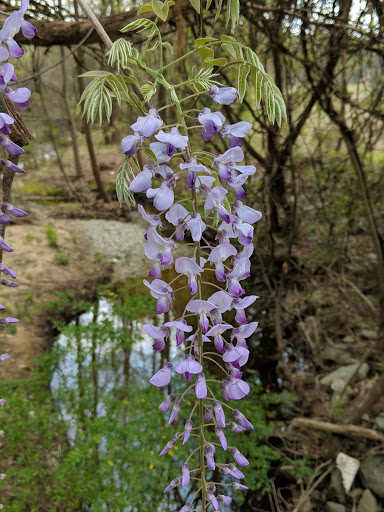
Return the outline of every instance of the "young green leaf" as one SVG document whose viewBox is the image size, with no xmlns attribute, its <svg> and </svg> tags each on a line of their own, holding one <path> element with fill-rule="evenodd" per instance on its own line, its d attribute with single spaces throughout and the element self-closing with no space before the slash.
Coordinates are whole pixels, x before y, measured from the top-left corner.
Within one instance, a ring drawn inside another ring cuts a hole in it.
<svg viewBox="0 0 384 512">
<path fill-rule="evenodd" d="M 152 7 L 153 11 L 156 15 L 158 17 L 163 21 L 166 21 L 168 16 L 169 10 L 169 6 L 168 2 L 163 3 L 159 0 L 152 0 Z"/>
<path fill-rule="evenodd" d="M 217 41 L 217 39 L 212 37 L 206 37 L 204 38 L 199 38 L 195 40 L 195 46 L 198 48 L 209 42 Z"/>
<path fill-rule="evenodd" d="M 199 13 L 200 13 L 200 0 L 189 0 L 194 9 Z"/>
<path fill-rule="evenodd" d="M 239 100 L 242 104 L 246 91 L 247 85 L 247 80 L 250 70 L 250 66 L 247 64 L 240 64 L 238 68 L 238 82 Z"/>
</svg>

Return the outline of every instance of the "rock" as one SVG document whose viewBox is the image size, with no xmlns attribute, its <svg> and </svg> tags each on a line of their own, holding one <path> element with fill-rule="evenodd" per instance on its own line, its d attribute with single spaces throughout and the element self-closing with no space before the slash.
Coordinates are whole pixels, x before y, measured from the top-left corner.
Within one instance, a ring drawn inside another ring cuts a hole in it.
<svg viewBox="0 0 384 512">
<path fill-rule="evenodd" d="M 375 424 L 379 429 L 384 430 L 384 412 L 383 410 L 375 419 Z"/>
<path fill-rule="evenodd" d="M 357 510 L 357 512 L 378 512 L 379 509 L 376 498 L 373 494 L 369 489 L 365 489 L 363 493 L 358 505 Z"/>
<path fill-rule="evenodd" d="M 341 504 L 328 501 L 326 504 L 325 511 L 326 512 L 346 512 L 346 508 L 345 506 Z"/>
<path fill-rule="evenodd" d="M 339 379 L 346 383 L 357 368 L 359 364 L 358 362 L 347 366 L 343 366 L 335 370 L 321 379 L 319 383 L 325 386 L 330 387 L 335 380 Z M 369 368 L 368 363 L 363 363 L 357 374 L 357 378 L 361 380 L 361 379 L 365 378 L 368 372 Z"/>
<path fill-rule="evenodd" d="M 373 455 L 364 460 L 361 465 L 361 469 L 360 473 L 361 477 L 363 483 L 366 488 L 372 491 L 381 498 L 384 498 L 384 455 Z"/>
<path fill-rule="evenodd" d="M 362 329 L 361 333 L 361 337 L 370 340 L 376 340 L 377 338 L 377 332 L 373 330 L 369 329 Z"/>
<path fill-rule="evenodd" d="M 329 500 L 344 504 L 346 503 L 346 499 L 345 492 L 343 484 L 341 472 L 337 467 L 331 473 L 330 483 L 329 485 L 327 497 Z"/>
<path fill-rule="evenodd" d="M 343 485 L 346 492 L 350 491 L 354 480 L 360 466 L 360 462 L 356 459 L 342 452 L 339 452 L 336 458 L 336 467 L 340 470 L 342 478 Z"/>
<path fill-rule="evenodd" d="M 350 351 L 350 347 L 343 343 L 336 343 L 332 345 L 327 345 L 322 354 L 322 359 L 325 361 L 330 360 L 328 361 L 333 361 L 340 364 L 348 364 L 355 363 L 356 359 L 352 357 Z"/>
</svg>

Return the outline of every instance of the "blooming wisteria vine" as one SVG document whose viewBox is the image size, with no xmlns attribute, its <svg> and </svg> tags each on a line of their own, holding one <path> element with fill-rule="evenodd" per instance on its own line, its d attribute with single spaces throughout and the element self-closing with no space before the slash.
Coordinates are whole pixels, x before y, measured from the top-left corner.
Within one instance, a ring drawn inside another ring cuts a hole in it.
<svg viewBox="0 0 384 512">
<path fill-rule="evenodd" d="M 159 314 L 169 312 L 178 291 L 161 278 L 163 268 L 173 265 L 179 276 L 187 276 L 191 297 L 181 318 L 161 326 L 148 324 L 143 326 L 146 333 L 154 339 L 153 350 L 163 350 L 171 328 L 176 330 L 177 346 L 186 345 L 150 379 L 150 383 L 159 388 L 168 388 L 174 371 L 189 383 L 193 378 L 195 382 L 179 395 L 172 393 L 158 407 L 163 412 L 170 412 L 168 424 L 172 424 L 183 406 L 191 402 L 193 394 L 196 401 L 185 424 L 184 433 L 177 433 L 166 445 L 159 455 L 167 454 L 180 440 L 186 445 L 193 431 L 199 438 L 200 463 L 198 467 L 190 467 L 190 456 L 182 466 L 182 474 L 174 479 L 166 488 L 166 492 L 178 486 L 189 486 L 191 473 L 199 474 L 201 498 L 202 510 L 210 503 L 216 511 L 220 502 L 227 506 L 232 500 L 231 495 L 221 493 L 214 483 L 207 481 L 207 471 L 214 471 L 217 464 L 223 474 L 233 478 L 233 482 L 221 484 L 233 490 L 248 488 L 238 481 L 245 477 L 238 467 L 247 466 L 248 461 L 235 446 L 228 446 L 225 434 L 226 427 L 237 433 L 254 428 L 241 412 L 225 403 L 231 400 L 242 400 L 250 391 L 249 385 L 242 378 L 242 368 L 250 356 L 246 339 L 253 334 L 258 322 L 248 323 L 244 310 L 258 298 L 253 295 L 246 297 L 240 282 L 250 276 L 250 260 L 253 250 L 253 224 L 261 218 L 261 213 L 243 204 L 246 194 L 243 187 L 248 177 L 256 172 L 254 165 L 239 165 L 243 159 L 242 140 L 253 127 L 249 122 L 241 121 L 233 125 L 225 124 L 225 116 L 220 111 L 212 112 L 207 106 L 198 115 L 196 121 L 187 127 L 184 114 L 178 119 L 179 123 L 168 131 L 161 129 L 162 121 L 155 109 L 151 109 L 147 116 L 141 117 L 131 127 L 134 133 L 122 139 L 121 150 L 128 156 L 133 156 L 146 139 L 155 138 L 148 146 L 158 160 L 144 166 L 129 186 L 130 192 L 141 192 L 151 199 L 160 215 L 151 215 L 140 205 L 139 210 L 149 225 L 146 235 L 145 255 L 154 262 L 149 275 L 153 280 L 143 282 L 157 302 L 155 311 Z M 217 134 L 228 140 L 230 148 L 216 157 L 204 149 L 192 150 L 187 133 L 197 123 L 200 128 L 202 141 L 208 141 Z M 235 88 L 212 85 L 209 92 L 212 101 L 221 105 L 230 105 L 238 99 L 238 92 Z M 202 292 L 203 274 L 213 266 L 218 284 L 218 290 L 204 301 Z M 216 381 L 207 377 L 207 365 L 212 361 L 221 369 L 224 379 L 220 382 L 221 396 L 216 395 L 209 383 Z M 188 231 L 194 243 L 193 257 L 174 257 L 178 242 L 182 241 Z M 174 188 L 178 179 L 184 179 L 191 196 L 190 200 L 175 203 Z M 215 243 L 209 243 L 204 236 L 206 225 L 215 214 L 220 220 Z M 222 464 L 216 461 L 216 446 L 230 451 L 234 463 Z M 165 219 L 176 228 L 173 235 L 168 238 L 160 234 Z M 234 309 L 236 326 L 225 322 L 222 315 Z M 207 442 L 205 429 L 213 430 L 219 443 Z M 198 162 L 202 154 L 210 156 L 208 166 Z M 188 502 L 180 512 L 192 511 L 195 502 Z M 161 182 L 160 187 L 152 188 L 152 182 L 159 175 Z M 233 192 L 236 201 L 231 201 L 226 197 Z M 235 420 L 228 422 L 225 412 Z M 197 328 L 193 333 L 194 317 Z M 185 341 L 185 332 L 191 335 Z M 206 213 L 203 220 L 200 210 Z"/>
<path fill-rule="evenodd" d="M 245 476 L 239 468 L 249 464 L 237 447 L 227 444 L 226 429 L 238 434 L 254 427 L 237 407 L 226 402 L 244 399 L 251 389 L 242 377 L 242 369 L 249 357 L 248 339 L 256 330 L 258 322 L 248 322 L 245 310 L 259 298 L 254 295 L 246 296 L 241 282 L 250 276 L 254 224 L 261 219 L 261 213 L 242 203 L 246 196 L 245 183 L 256 171 L 254 165 L 244 165 L 243 140 L 252 128 L 251 123 L 241 120 L 234 124 L 228 124 L 220 108 L 243 100 L 249 78 L 254 82 L 256 105 L 264 98 L 269 121 L 279 123 L 286 118 L 284 102 L 279 91 L 254 52 L 230 36 L 200 38 L 195 41 L 195 49 L 165 65 L 163 52 L 172 50 L 171 45 L 163 40 L 157 24 L 159 17 L 164 21 L 173 2 L 156 0 L 143 6 L 138 13 L 154 11 L 157 19 L 140 18 L 121 29 L 125 34 L 133 31 L 146 32 L 147 40 L 141 53 L 124 38 L 112 43 L 85 0 L 78 0 L 109 49 L 107 62 L 118 69 L 117 74 L 107 71 L 94 71 L 84 74 L 93 78 L 83 94 L 84 111 L 92 123 L 105 112 L 108 119 L 111 114 L 112 96 L 120 104 L 124 101 L 136 107 L 142 113 L 121 142 L 121 151 L 126 155 L 117 177 L 118 200 L 134 203 L 134 193 L 145 193 L 157 212 L 149 212 L 141 204 L 137 207 L 148 225 L 144 254 L 154 263 L 144 284 L 156 301 L 155 313 L 162 315 L 168 313 L 181 290 L 178 280 L 186 276 L 191 297 L 181 317 L 161 324 L 145 324 L 142 329 L 152 338 L 154 351 L 164 350 L 174 329 L 179 352 L 152 376 L 149 383 L 169 393 L 179 385 L 171 386 L 171 381 L 177 374 L 188 383 L 186 389 L 165 396 L 158 409 L 169 414 L 168 425 L 174 423 L 181 410 L 186 418 L 183 432 L 177 432 L 160 451 L 161 456 L 171 451 L 179 443 L 192 445 L 190 456 L 182 463 L 181 472 L 169 483 L 164 492 L 180 487 L 192 487 L 194 496 L 181 508 L 180 512 L 206 511 L 209 506 L 216 510 L 231 503 L 233 491 L 248 489 L 241 481 Z M 200 56 L 203 67 L 199 71 L 194 64 L 187 80 L 178 84 L 172 83 L 166 78 L 166 72 L 185 59 Z M 225 87 L 216 80 L 221 67 L 234 68 L 237 73 L 237 87 Z M 171 102 L 155 110 L 150 102 L 159 87 L 164 88 Z M 212 154 L 208 143 L 214 137 L 222 137 L 229 148 L 221 154 Z M 194 249 L 189 256 L 175 254 L 186 237 Z M 133 67 L 148 75 L 149 81 L 139 88 Z M 173 124 L 166 125 L 161 117 L 163 109 L 173 109 Z M 148 63 L 149 55 L 157 51 L 159 68 L 154 70 Z M 219 449 L 231 453 L 232 463 L 220 463 Z M 177 276 L 168 283 L 162 270 L 174 267 Z M 222 373 L 221 381 L 210 377 L 209 369 L 212 364 Z M 141 150 L 150 161 L 141 168 L 136 154 Z M 224 57 L 215 58 L 214 49 L 218 47 L 225 51 L 233 62 Z M 224 476 L 221 482 L 211 481 L 217 467 Z M 190 197 L 179 200 L 175 198 L 176 186 Z M 206 273 L 214 272 L 217 282 L 206 279 Z M 208 297 L 203 285 L 215 288 Z M 172 236 L 166 236 L 165 230 L 174 227 Z M 200 13 L 200 2 L 191 2 Z M 201 99 L 204 107 L 195 108 Z"/>
<path fill-rule="evenodd" d="M 9 127 L 15 123 L 15 119 L 9 115 L 4 100 L 6 98 L 13 103 L 16 108 L 23 110 L 28 107 L 31 93 L 29 89 L 24 87 L 12 89 L 9 84 L 18 82 L 12 63 L 6 62 L 10 57 L 19 58 L 23 56 L 24 52 L 14 39 L 15 35 L 21 30 L 24 37 L 32 39 L 38 30 L 29 22 L 23 19 L 29 5 L 29 0 L 22 0 L 20 9 L 13 12 L 5 21 L 0 31 L 0 88 L 0 144 L 8 155 L 0 160 L 3 169 L 2 192 L 0 216 L 1 233 L 0 240 L 0 272 L 12 278 L 16 278 L 16 272 L 2 263 L 3 251 L 13 252 L 13 248 L 4 240 L 5 225 L 11 221 L 11 216 L 18 218 L 26 217 L 27 213 L 8 202 L 13 177 L 15 173 L 25 173 L 24 169 L 18 166 L 18 156 L 25 152 L 19 145 L 12 141 L 12 129 Z M 18 322 L 18 318 L 8 317 L 0 318 L 0 324 L 4 325 Z M 10 287 L 16 287 L 20 284 L 8 279 L 1 279 L 1 284 Z M 9 353 L 0 355 L 0 362 L 10 359 Z M 0 401 L 0 406 L 5 405 L 6 401 L 3 397 Z M 7 476 L 2 472 L 0 477 L 1 481 Z M 0 437 L 5 436 L 4 432 L 0 429 Z M 4 310 L 5 306 L 0 304 L 0 310 Z"/>
</svg>

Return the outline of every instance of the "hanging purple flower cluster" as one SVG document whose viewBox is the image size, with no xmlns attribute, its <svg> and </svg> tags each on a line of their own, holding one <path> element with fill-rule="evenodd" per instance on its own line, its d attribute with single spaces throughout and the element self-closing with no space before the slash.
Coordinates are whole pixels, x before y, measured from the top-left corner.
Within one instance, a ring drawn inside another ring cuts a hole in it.
<svg viewBox="0 0 384 512">
<path fill-rule="evenodd" d="M 2 95 L 14 103 L 15 107 L 22 110 L 28 107 L 31 93 L 29 89 L 24 87 L 13 89 L 8 84 L 12 82 L 17 83 L 17 78 L 14 71 L 14 67 L 10 62 L 5 62 L 9 57 L 20 58 L 24 53 L 13 37 L 21 30 L 25 38 L 33 38 L 37 30 L 31 23 L 23 19 L 29 4 L 29 0 L 22 0 L 21 8 L 10 15 L 5 21 L 0 31 L 0 74 L 0 90 Z M 14 119 L 5 112 L 0 112 L 0 144 L 10 156 L 11 161 L 7 157 L 0 160 L 1 165 L 9 171 L 16 173 L 26 173 L 23 169 L 11 160 L 25 152 L 23 149 L 8 138 L 11 133 L 10 125 L 14 124 Z M 8 224 L 11 220 L 10 215 L 17 218 L 25 217 L 27 213 L 7 202 L 3 192 L 0 213 L 0 225 Z M 1 263 L 0 272 L 12 278 L 16 278 L 16 272 Z M 0 250 L 13 253 L 13 248 L 0 236 Z M 18 318 L 6 317 L 0 319 L 0 324 L 18 323 Z M 8 279 L 1 279 L 1 284 L 10 287 L 16 287 L 20 285 Z M 9 354 L 1 354 L 0 358 L 1 362 L 9 359 Z M 0 406 L 4 405 L 6 400 L 1 398 Z M 6 474 L 0 474 L 0 480 L 5 478 Z M 4 432 L 0 429 L 0 437 L 4 437 Z M 5 306 L 0 304 L 0 310 L 4 310 Z"/>
<path fill-rule="evenodd" d="M 130 127 L 135 132 L 122 140 L 121 151 L 131 157 L 146 140 L 154 136 L 157 142 L 150 142 L 149 147 L 156 156 L 157 162 L 145 166 L 130 184 L 130 191 L 145 193 L 158 211 L 158 215 L 149 214 L 140 204 L 139 211 L 149 225 L 146 235 L 145 255 L 154 262 L 149 275 L 153 280 L 143 282 L 157 302 L 155 310 L 157 314 L 169 312 L 177 291 L 161 278 L 163 268 L 173 265 L 178 275 L 187 277 L 191 298 L 182 317 L 161 326 L 144 324 L 143 329 L 154 341 L 153 350 L 163 350 L 172 328 L 176 330 L 177 347 L 186 342 L 186 346 L 150 379 L 150 383 L 159 388 L 167 388 L 175 372 L 188 382 L 195 382 L 181 395 L 170 394 L 159 406 L 159 410 L 170 414 L 168 423 L 172 424 L 193 393 L 202 413 L 199 418 L 194 418 L 195 406 L 185 424 L 184 433 L 178 433 L 166 445 L 159 455 L 167 453 L 180 441 L 186 444 L 194 430 L 200 439 L 203 460 L 198 468 L 189 468 L 190 456 L 182 466 L 182 474 L 171 482 L 163 492 L 190 484 L 190 472 L 200 471 L 201 491 L 204 511 L 210 503 L 216 511 L 220 504 L 230 505 L 232 497 L 218 493 L 215 485 L 206 482 L 206 469 L 213 471 L 217 465 L 223 474 L 235 479 L 225 488 L 233 490 L 248 488 L 239 482 L 244 476 L 237 466 L 247 466 L 248 461 L 235 446 L 228 446 L 225 432 L 227 428 L 236 433 L 254 428 L 240 411 L 225 403 L 231 400 L 242 400 L 249 392 L 249 385 L 242 378 L 242 368 L 249 356 L 247 341 L 257 327 L 257 322 L 248 323 L 245 311 L 258 297 L 254 295 L 246 296 L 241 282 L 250 276 L 250 260 L 253 250 L 253 226 L 261 217 L 261 213 L 243 204 L 246 193 L 243 187 L 247 178 L 255 173 L 255 166 L 239 164 L 245 158 L 241 147 L 243 139 L 253 126 L 249 122 L 242 121 L 232 125 L 225 124 L 224 114 L 204 108 L 197 117 L 203 141 L 208 141 L 217 134 L 229 141 L 230 148 L 221 155 L 212 157 L 210 164 L 199 160 L 200 151 L 191 152 L 188 136 L 179 133 L 180 124 L 169 131 L 161 130 L 162 121 L 154 108 Z M 219 105 L 230 105 L 236 101 L 239 92 L 234 88 L 212 86 L 208 94 Z M 206 300 L 202 300 L 201 285 L 202 273 L 213 267 L 220 288 Z M 217 397 L 212 390 L 205 368 L 212 357 L 225 376 L 220 383 L 221 396 Z M 184 173 L 192 197 L 190 210 L 175 201 L 174 186 Z M 211 245 L 206 239 L 200 244 L 207 225 L 201 215 L 202 210 L 209 217 L 217 215 L 219 222 L 215 243 Z M 194 253 L 192 257 L 173 257 L 178 243 L 183 240 L 187 231 L 194 242 Z M 234 463 L 222 464 L 216 462 L 216 446 L 229 451 Z M 161 234 L 163 216 L 176 229 L 169 239 Z M 205 441 L 203 429 L 208 423 L 217 438 L 218 443 Z M 227 323 L 222 316 L 234 309 L 236 326 Z M 192 501 L 181 508 L 180 512 L 190 512 L 194 506 Z M 196 318 L 197 330 L 193 333 L 193 327 L 187 323 L 192 317 Z M 153 189 L 153 180 L 157 176 L 162 180 L 159 187 Z M 231 203 L 227 196 L 234 194 L 236 200 Z M 225 412 L 232 416 L 232 421 L 228 421 Z M 211 347 L 203 352 L 203 345 Z"/>
</svg>

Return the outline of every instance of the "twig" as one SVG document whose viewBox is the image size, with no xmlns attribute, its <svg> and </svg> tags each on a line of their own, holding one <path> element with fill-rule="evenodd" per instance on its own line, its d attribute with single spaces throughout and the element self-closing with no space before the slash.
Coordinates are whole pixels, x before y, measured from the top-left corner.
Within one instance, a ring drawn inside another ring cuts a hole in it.
<svg viewBox="0 0 384 512">
<path fill-rule="evenodd" d="M 384 435 L 372 429 L 351 424 L 336 424 L 308 418 L 295 418 L 289 423 L 293 427 L 314 430 L 341 435 L 348 437 L 369 439 L 375 441 L 384 442 Z"/>
</svg>

